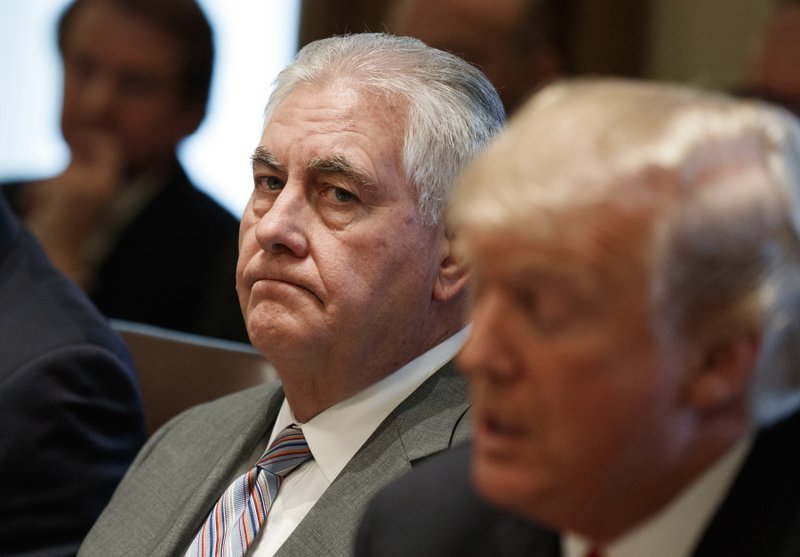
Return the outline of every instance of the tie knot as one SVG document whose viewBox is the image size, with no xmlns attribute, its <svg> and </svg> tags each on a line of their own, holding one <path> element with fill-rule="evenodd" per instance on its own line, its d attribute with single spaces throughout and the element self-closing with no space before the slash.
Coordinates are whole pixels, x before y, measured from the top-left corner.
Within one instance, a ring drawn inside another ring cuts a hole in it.
<svg viewBox="0 0 800 557">
<path fill-rule="evenodd" d="M 282 430 L 256 465 L 260 469 L 278 476 L 285 476 L 312 456 L 302 431 L 293 424 Z"/>
</svg>

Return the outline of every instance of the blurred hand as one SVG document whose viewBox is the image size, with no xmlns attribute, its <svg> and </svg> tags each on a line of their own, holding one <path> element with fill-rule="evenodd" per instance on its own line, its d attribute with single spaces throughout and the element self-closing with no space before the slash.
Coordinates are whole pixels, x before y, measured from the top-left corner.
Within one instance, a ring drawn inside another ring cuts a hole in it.
<svg viewBox="0 0 800 557">
<path fill-rule="evenodd" d="M 116 138 L 107 132 L 86 131 L 73 143 L 71 161 L 60 175 L 32 186 L 26 209 L 26 221 L 30 229 L 39 239 L 48 255 L 57 267 L 84 288 L 89 287 L 95 271 L 91 266 L 88 250 L 93 234 L 103 225 L 113 202 L 122 189 L 124 176 L 124 161 L 122 151 Z"/>
</svg>

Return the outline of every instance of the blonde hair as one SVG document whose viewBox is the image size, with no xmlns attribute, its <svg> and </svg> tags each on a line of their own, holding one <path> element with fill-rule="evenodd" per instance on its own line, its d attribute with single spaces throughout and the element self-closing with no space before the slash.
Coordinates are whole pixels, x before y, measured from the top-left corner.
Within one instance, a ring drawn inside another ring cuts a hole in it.
<svg viewBox="0 0 800 557">
<path fill-rule="evenodd" d="M 577 211 L 643 211 L 652 217 L 647 255 L 653 323 L 663 342 L 672 344 L 718 327 L 760 327 L 765 336 L 758 375 L 758 401 L 766 400 L 767 391 L 780 390 L 799 381 L 800 354 L 800 131 L 794 119 L 781 109 L 755 101 L 744 101 L 680 86 L 623 80 L 572 80 L 545 88 L 510 121 L 508 129 L 468 170 L 458 186 L 450 212 L 451 227 L 475 230 L 508 230 L 540 241 L 571 233 Z M 579 233 L 592 234 L 591 227 L 578 227 Z"/>
</svg>

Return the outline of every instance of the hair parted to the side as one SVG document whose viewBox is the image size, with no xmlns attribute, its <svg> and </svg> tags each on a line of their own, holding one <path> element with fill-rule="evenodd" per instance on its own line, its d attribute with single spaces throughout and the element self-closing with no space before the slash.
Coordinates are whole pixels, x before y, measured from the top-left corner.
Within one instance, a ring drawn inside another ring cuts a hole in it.
<svg viewBox="0 0 800 557">
<path fill-rule="evenodd" d="M 721 328 L 753 327 L 763 331 L 763 344 L 754 393 L 755 404 L 763 420 L 774 395 L 782 397 L 800 387 L 800 127 L 785 110 L 756 101 L 745 101 L 676 85 L 610 79 L 566 81 L 544 89 L 511 120 L 507 130 L 466 173 L 456 189 L 450 215 L 451 226 L 469 228 L 474 235 L 487 230 L 511 230 L 531 239 L 554 239 L 578 229 L 589 235 L 593 229 L 575 217 L 593 209 L 596 215 L 615 209 L 643 211 L 652 216 L 647 256 L 654 327 L 663 342 L 675 349 L 680 343 Z"/>
<path fill-rule="evenodd" d="M 505 113 L 496 91 L 486 77 L 476 68 L 454 55 L 429 47 L 419 40 L 379 33 L 363 33 L 327 38 L 313 42 L 301 49 L 293 62 L 279 74 L 265 110 L 265 127 L 269 123 L 274 111 L 299 84 L 313 84 L 321 86 L 337 80 L 345 80 L 358 89 L 384 96 L 390 102 L 403 102 L 408 108 L 403 145 L 403 165 L 406 176 L 417 188 L 419 210 L 426 225 L 433 226 L 442 221 L 445 207 L 455 180 L 465 166 L 503 126 Z"/>
</svg>

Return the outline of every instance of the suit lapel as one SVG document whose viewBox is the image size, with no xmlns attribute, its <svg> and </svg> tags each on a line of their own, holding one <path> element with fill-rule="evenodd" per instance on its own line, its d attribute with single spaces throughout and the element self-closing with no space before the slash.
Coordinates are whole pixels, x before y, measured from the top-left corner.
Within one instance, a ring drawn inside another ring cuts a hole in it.
<svg viewBox="0 0 800 557">
<path fill-rule="evenodd" d="M 462 421 L 468 407 L 468 388 L 465 380 L 448 364 L 432 376 L 390 414 L 361 448 L 277 552 L 276 557 L 351 555 L 356 529 L 367 501 L 382 487 L 391 480 L 410 470 L 412 465 L 425 458 L 450 447 L 453 443 L 454 431 Z"/>
<path fill-rule="evenodd" d="M 559 536 L 552 532 L 541 528 L 535 525 L 509 516 L 506 520 L 498 524 L 493 533 L 494 541 L 491 545 L 491 552 L 486 552 L 494 557 L 560 557 L 561 553 Z"/>
<path fill-rule="evenodd" d="M 284 398 L 282 388 L 273 384 L 266 388 L 260 386 L 254 396 L 242 400 L 235 416 L 225 416 L 220 428 L 239 433 L 208 435 L 196 441 L 208 443 L 208 454 L 216 455 L 214 459 L 193 463 L 192 475 L 196 478 L 196 483 L 183 499 L 176 502 L 173 516 L 165 523 L 161 534 L 154 539 L 158 540 L 150 554 L 169 555 L 182 555 L 192 541 L 220 496 L 238 474 L 239 468 L 252 457 L 257 448 L 264 440 L 276 418 Z"/>
</svg>

